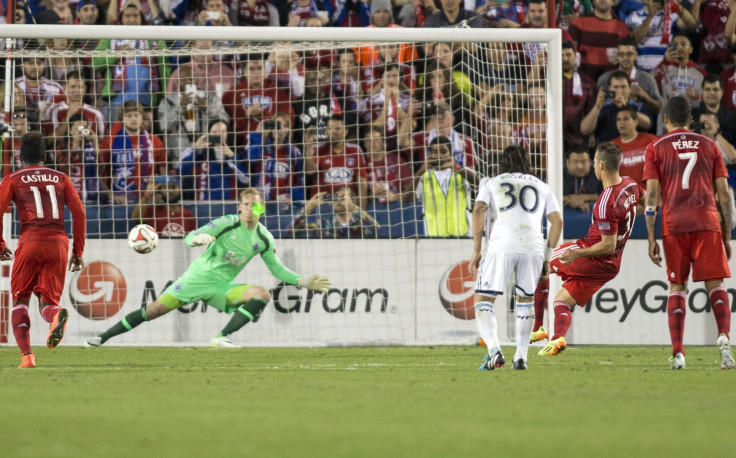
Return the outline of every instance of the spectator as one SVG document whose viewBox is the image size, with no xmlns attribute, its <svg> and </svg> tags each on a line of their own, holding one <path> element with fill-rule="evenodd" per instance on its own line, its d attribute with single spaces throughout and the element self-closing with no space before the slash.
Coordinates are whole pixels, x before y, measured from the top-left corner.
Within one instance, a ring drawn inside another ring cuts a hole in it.
<svg viewBox="0 0 736 458">
<path fill-rule="evenodd" d="M 63 87 L 58 83 L 43 76 L 46 66 L 45 60 L 35 57 L 26 57 L 22 59 L 21 69 L 24 75 L 15 79 L 15 83 L 25 94 L 25 105 L 29 130 L 40 130 L 42 122 L 48 120 L 53 101 L 55 97 L 65 95 Z"/>
<path fill-rule="evenodd" d="M 614 17 L 612 13 L 612 6 L 613 0 L 592 0 L 594 9 L 593 13 L 580 16 L 572 20 L 569 31 L 575 46 L 580 53 L 581 59 L 579 71 L 585 74 L 595 81 L 601 73 L 615 69 L 616 55 L 616 46 L 621 39 L 629 35 L 629 30 L 625 23 Z"/>
<path fill-rule="evenodd" d="M 285 113 L 278 113 L 270 120 L 265 120 L 260 123 L 257 131 L 249 133 L 248 142 L 244 159 L 250 163 L 251 178 L 250 183 L 261 192 L 266 202 L 278 202 L 280 211 L 287 211 L 294 205 L 300 205 L 305 199 L 304 178 L 304 163 L 301 150 L 290 142 L 291 130 L 291 117 Z"/>
<path fill-rule="evenodd" d="M 362 75 L 362 84 L 364 93 L 369 94 L 375 94 L 381 87 L 381 78 L 385 71 L 387 65 L 398 64 L 400 79 L 400 85 L 403 92 L 412 93 L 416 86 L 417 75 L 413 66 L 406 63 L 399 63 L 400 45 L 395 43 L 384 43 L 375 46 L 376 53 L 364 53 L 360 62 L 363 66 Z"/>
<path fill-rule="evenodd" d="M 736 44 L 736 23 L 736 3 L 732 0 L 694 0 L 691 10 L 695 21 L 699 26 L 698 30 L 702 38 L 700 42 L 700 50 L 698 54 L 698 62 L 708 70 L 717 73 L 723 70 L 723 64 L 730 63 L 729 46 Z"/>
<path fill-rule="evenodd" d="M 648 145 L 658 138 L 652 134 L 636 131 L 638 116 L 636 109 L 632 106 L 625 106 L 616 113 L 616 126 L 619 136 L 611 141 L 616 144 L 622 149 L 622 158 L 619 171 L 620 176 L 628 176 L 632 178 L 643 187 L 647 187 L 643 179 L 643 175 L 645 159 L 645 152 Z"/>
<path fill-rule="evenodd" d="M 224 107 L 216 95 L 208 91 L 198 89 L 192 74 L 192 67 L 182 67 L 178 73 L 179 81 L 179 92 L 167 96 L 158 107 L 159 124 L 165 136 L 169 159 L 177 162 L 182 150 L 193 146 L 193 139 L 199 138 L 203 134 L 207 133 L 209 127 L 214 120 L 222 120 L 227 124 L 229 117 Z"/>
<path fill-rule="evenodd" d="M 702 85 L 706 72 L 690 59 L 693 49 L 689 38 L 683 34 L 676 34 L 673 39 L 671 45 L 674 50 L 674 61 L 670 61 L 665 58 L 661 64 L 651 72 L 659 82 L 664 105 L 674 96 L 682 96 L 689 100 L 693 108 L 697 106 L 702 94 Z"/>
<path fill-rule="evenodd" d="M 720 124 L 719 119 L 716 113 L 709 111 L 701 111 L 695 119 L 698 121 L 695 125 L 694 131 L 703 135 L 715 141 L 718 145 L 723 156 L 725 163 L 732 163 L 736 162 L 736 149 L 733 143 L 729 142 L 723 135 L 721 130 L 723 126 Z"/>
<path fill-rule="evenodd" d="M 273 84 L 275 88 L 282 90 L 289 94 L 293 100 L 303 95 L 304 90 L 304 67 L 299 61 L 299 55 L 296 51 L 290 50 L 280 49 L 270 53 L 268 59 L 265 63 L 268 81 Z"/>
<path fill-rule="evenodd" d="M 398 17 L 399 22 L 403 27 L 412 28 L 419 28 L 423 27 L 426 20 L 438 12 L 438 10 L 433 0 L 413 0 L 405 4 L 400 11 Z"/>
<path fill-rule="evenodd" d="M 177 182 L 177 176 L 161 175 L 150 181 L 140 200 L 134 207 L 130 217 L 134 221 L 140 221 L 153 227 L 161 238 L 183 238 L 190 232 L 197 229 L 197 222 L 191 211 L 181 205 L 182 191 Z"/>
<path fill-rule="evenodd" d="M 345 141 L 346 130 L 341 117 L 333 115 L 328 121 L 326 130 L 327 142 L 314 148 L 314 152 L 309 148 L 305 148 L 305 169 L 308 174 L 317 175 L 312 188 L 312 197 L 319 192 L 334 193 L 341 187 L 349 187 L 358 200 L 361 208 L 367 208 L 367 201 L 368 197 L 366 179 L 367 171 L 364 157 L 359 145 Z"/>
<path fill-rule="evenodd" d="M 731 144 L 736 144 L 736 114 L 732 111 L 724 107 L 721 103 L 723 96 L 723 83 L 720 77 L 715 74 L 709 74 L 704 79 L 702 85 L 702 100 L 692 113 L 693 120 L 699 120 L 700 114 L 707 111 L 716 114 L 720 128 L 724 138 Z"/>
<path fill-rule="evenodd" d="M 631 37 L 626 37 L 619 42 L 617 55 L 619 64 L 618 70 L 623 71 L 629 75 L 631 82 L 631 98 L 635 101 L 642 101 L 646 103 L 652 113 L 657 114 L 660 112 L 662 104 L 661 96 L 657 82 L 647 71 L 640 71 L 636 64 L 638 62 L 636 45 Z M 608 86 L 606 84 L 615 70 L 604 73 L 598 78 L 597 85 L 597 90 Z"/>
<path fill-rule="evenodd" d="M 629 105 L 635 107 L 638 113 L 637 128 L 641 131 L 648 131 L 652 126 L 652 116 L 645 103 L 633 101 L 630 96 L 631 90 L 629 75 L 619 70 L 612 73 L 609 79 L 608 90 L 601 89 L 598 93 L 594 107 L 581 122 L 581 131 L 583 135 L 595 134 L 596 144 L 609 141 L 618 136 L 616 128 L 616 113 L 623 107 Z"/>
<path fill-rule="evenodd" d="M 55 167 L 60 171 L 68 175 L 81 200 L 85 204 L 98 205 L 104 202 L 105 197 L 102 193 L 101 183 L 98 174 L 98 159 L 100 152 L 100 146 L 99 137 L 89 120 L 82 113 L 78 112 L 69 117 L 66 122 L 60 125 L 65 130 L 56 134 L 53 153 L 55 160 Z"/>
<path fill-rule="evenodd" d="M 564 171 L 563 184 L 563 206 L 570 207 L 585 212 L 590 212 L 592 204 L 596 202 L 600 194 L 603 190 L 603 186 L 600 180 L 596 176 L 592 166 L 589 150 L 581 145 L 571 147 L 568 153 L 565 163 L 566 167 Z"/>
<path fill-rule="evenodd" d="M 563 130 L 564 148 L 568 149 L 571 145 L 583 144 L 583 135 L 581 131 L 581 123 L 586 114 L 592 110 L 595 102 L 594 82 L 585 74 L 578 72 L 575 68 L 576 54 L 572 42 L 568 41 L 562 41 L 562 66 L 563 76 L 562 80 L 563 88 L 562 92 L 563 104 Z"/>
<path fill-rule="evenodd" d="M 386 152 L 385 142 L 382 129 L 372 126 L 367 129 L 363 137 L 363 143 L 366 154 L 367 176 L 366 175 L 367 184 L 370 195 L 384 205 L 388 202 L 397 202 L 403 200 L 403 196 L 411 194 L 412 172 L 408 164 L 396 154 Z"/>
<path fill-rule="evenodd" d="M 264 0 L 240 0 L 238 4 L 236 20 L 233 25 L 240 26 L 265 26 L 278 27 L 280 24 L 278 11 L 274 5 Z"/>
<path fill-rule="evenodd" d="M 308 202 L 286 231 L 289 237 L 304 238 L 322 238 L 326 239 L 339 238 L 359 239 L 374 238 L 379 225 L 371 216 L 353 202 L 351 188 L 347 186 L 337 188 L 335 193 L 320 192 L 314 195 Z M 331 212 L 326 215 L 320 215 L 319 219 L 310 223 L 309 218 L 312 212 L 326 202 L 333 202 Z"/>
<path fill-rule="evenodd" d="M 84 103 L 84 98 L 86 94 L 86 81 L 80 72 L 74 71 L 67 75 L 64 89 L 67 96 L 56 96 L 50 112 L 50 118 L 51 124 L 47 130 L 47 133 L 53 133 L 54 137 L 64 136 L 68 130 L 69 119 L 73 116 L 79 114 L 87 121 L 89 128 L 93 130 L 98 138 L 104 138 L 106 131 L 106 125 L 105 120 L 101 112 L 91 105 Z"/>
<path fill-rule="evenodd" d="M 197 19 L 197 25 L 202 26 L 231 26 L 232 24 L 228 15 L 225 4 L 223 0 L 206 0 L 206 4 L 205 9 L 198 14 Z"/>
<path fill-rule="evenodd" d="M 100 11 L 96 0 L 79 0 L 77 4 L 77 14 L 73 24 L 86 25 L 90 25 L 105 24 L 104 12 L 101 16 Z M 98 40 L 88 39 L 83 40 L 75 40 L 72 46 L 76 49 L 90 50 L 94 49 L 98 46 L 99 42 Z M 116 9 L 110 8 L 111 12 Z"/>
<path fill-rule="evenodd" d="M 371 24 L 367 27 L 372 28 L 401 28 L 401 26 L 394 23 L 394 19 L 391 2 L 388 0 L 371 0 L 370 4 L 371 14 Z M 357 48 L 358 56 L 358 61 L 363 65 L 371 63 L 377 60 L 377 50 L 375 45 L 368 45 Z M 405 43 L 400 45 L 399 55 L 397 60 L 401 63 L 408 62 L 419 57 L 414 44 Z"/>
<path fill-rule="evenodd" d="M 296 26 L 305 26 L 307 20 L 311 17 L 318 17 L 322 20 L 322 25 L 326 25 L 329 21 L 329 17 L 333 14 L 334 8 L 329 0 L 323 2 L 322 0 L 290 0 L 290 11 L 288 17 L 287 26 L 293 27 Z"/>
<path fill-rule="evenodd" d="M 166 174 L 166 152 L 163 142 L 157 137 L 142 129 L 143 106 L 135 101 L 126 101 L 119 110 L 122 128 L 111 129 L 111 134 L 101 142 L 99 159 L 101 186 L 109 201 L 121 205 L 137 202 L 148 183 L 157 174 Z"/>
<path fill-rule="evenodd" d="M 22 136 L 29 131 L 28 126 L 28 116 L 25 110 L 16 108 L 13 113 L 12 118 L 12 125 L 14 129 L 12 146 L 11 171 L 22 169 L 25 165 L 20 155 L 21 141 Z"/>
<path fill-rule="evenodd" d="M 337 59 L 337 66 L 336 71 L 333 71 L 330 87 L 331 96 L 336 99 L 345 118 L 348 125 L 357 124 L 358 104 L 362 97 L 362 89 L 359 80 L 359 68 L 356 61 L 356 56 L 353 49 L 347 48 L 338 52 Z"/>
<path fill-rule="evenodd" d="M 525 21 L 526 13 L 526 8 L 523 1 L 511 0 L 513 1 L 497 1 L 495 7 L 488 9 L 485 1 L 476 2 L 476 11 L 484 14 L 485 19 L 489 22 L 491 27 L 498 28 L 517 28 Z"/>
<path fill-rule="evenodd" d="M 486 107 L 484 103 L 477 103 L 475 109 L 478 128 L 481 133 L 481 141 L 483 146 L 488 152 L 491 157 L 486 157 L 493 163 L 497 163 L 497 159 L 493 156 L 501 153 L 508 146 L 519 142 L 518 118 L 514 95 L 504 92 L 498 92 L 493 97 L 493 103 L 490 108 Z"/>
<path fill-rule="evenodd" d="M 497 43 L 488 43 L 484 45 L 487 58 L 487 62 L 483 62 L 483 68 L 475 68 L 474 74 L 477 78 L 476 84 L 480 86 L 491 95 L 500 91 L 512 93 L 524 93 L 526 88 L 525 82 L 527 78 L 526 72 L 527 68 L 525 62 L 520 62 L 518 54 L 510 54 L 505 43 Z M 476 63 L 481 64 L 480 59 Z"/>
<path fill-rule="evenodd" d="M 399 143 L 399 139 L 407 136 L 411 129 L 411 120 L 407 114 L 411 101 L 411 96 L 400 90 L 399 64 L 386 64 L 382 77 L 383 84 L 379 92 L 362 100 L 359 104 L 358 110 L 364 122 L 383 127 L 388 151 L 397 151 Z"/>
<path fill-rule="evenodd" d="M 74 20 L 74 17 L 67 1 L 68 0 L 50 0 L 50 9 L 54 11 L 59 17 L 60 23 L 67 24 L 72 24 Z"/>
<path fill-rule="evenodd" d="M 472 98 L 475 92 L 473 83 L 466 73 L 453 65 L 453 52 L 451 44 L 442 42 L 443 43 L 437 43 L 432 47 L 430 55 L 431 55 L 433 60 L 437 62 L 438 65 L 441 65 L 452 70 L 452 81 L 466 96 Z M 421 77 L 419 83 L 422 83 Z"/>
<path fill-rule="evenodd" d="M 429 144 L 427 159 L 414 178 L 416 200 L 422 202 L 425 230 L 425 234 L 430 237 L 464 237 L 470 235 L 470 182 L 477 183 L 477 175 L 473 170 L 455 163 L 452 153 L 450 139 L 438 135 Z"/>
<path fill-rule="evenodd" d="M 458 26 L 465 23 L 472 28 L 483 28 L 483 21 L 481 16 L 472 11 L 463 9 L 463 0 L 440 0 L 441 9 L 430 17 L 425 20 L 423 27 L 428 28 L 436 28 L 454 26 Z"/>
<path fill-rule="evenodd" d="M 246 162 L 242 156 L 235 153 L 232 144 L 232 137 L 228 132 L 228 124 L 223 121 L 214 121 L 211 125 L 208 132 L 197 139 L 193 147 L 183 150 L 179 159 L 179 174 L 182 178 L 183 195 L 186 200 L 214 200 L 221 201 L 235 199 L 238 188 L 250 187 L 250 178 Z"/>
<path fill-rule="evenodd" d="M 191 61 L 182 65 L 173 72 L 169 80 L 166 90 L 167 95 L 179 93 L 179 85 L 178 73 L 185 68 L 191 68 L 194 79 L 198 89 L 209 91 L 217 95 L 221 99 L 224 93 L 234 87 L 236 82 L 235 77 L 235 73 L 230 65 L 220 60 L 214 60 L 213 55 L 207 52 L 213 48 L 214 44 L 212 40 L 197 40 L 192 45 L 193 50 Z"/>
<path fill-rule="evenodd" d="M 734 112 L 736 112 L 736 45 L 732 45 L 730 49 L 732 57 L 732 67 L 721 72 L 721 80 L 724 84 L 724 93 L 722 99 L 722 103 L 725 108 Z M 733 24 L 736 26 L 736 19 Z"/>
<path fill-rule="evenodd" d="M 63 85 L 68 75 L 73 72 L 83 71 L 83 64 L 81 58 L 73 57 L 64 54 L 64 51 L 68 51 L 72 49 L 72 42 L 64 38 L 60 39 L 54 39 L 47 43 L 47 47 L 51 52 L 51 56 L 49 60 L 48 72 L 49 78 Z"/>
<path fill-rule="evenodd" d="M 649 73 L 662 59 L 673 35 L 679 32 L 695 30 L 696 20 L 685 7 L 680 7 L 679 2 L 672 0 L 647 0 L 643 9 L 631 14 L 626 20 L 626 24 L 632 31 L 632 36 L 639 52 L 637 63 L 640 68 Z"/>
<path fill-rule="evenodd" d="M 520 143 L 529 153 L 530 157 L 532 173 L 539 177 L 545 177 L 547 168 L 547 114 L 546 93 L 545 89 L 541 83 L 533 83 L 529 86 L 527 95 L 528 103 L 528 108 L 521 117 L 519 133 L 521 142 Z"/>
<path fill-rule="evenodd" d="M 419 115 L 419 121 L 425 121 L 432 114 L 435 105 L 444 102 L 450 106 L 457 122 L 456 123 L 461 129 L 464 124 L 470 124 L 470 114 L 473 100 L 467 94 L 463 93 L 452 78 L 451 70 L 435 61 L 430 61 L 425 68 L 425 73 L 421 84 L 417 92 L 417 101 L 422 104 L 422 109 Z M 420 126 L 425 124 L 422 122 Z"/>
<path fill-rule="evenodd" d="M 302 145 L 305 139 L 306 130 L 313 127 L 318 130 L 316 141 L 322 142 L 327 140 L 325 129 L 328 121 L 332 115 L 333 111 L 333 99 L 327 94 L 324 82 L 324 71 L 317 66 L 307 67 L 305 73 L 305 91 L 302 97 L 292 104 L 295 110 L 296 122 L 292 140 L 295 144 L 301 146 L 303 151 L 307 150 L 306 145 Z"/>
<path fill-rule="evenodd" d="M 526 20 L 520 24 L 519 28 L 534 28 L 539 29 L 548 27 L 548 17 L 547 0 L 529 0 L 526 15 Z M 546 49 L 546 43 L 523 43 L 523 53 L 527 62 L 533 65 L 537 63 L 537 54 L 541 51 Z M 562 39 L 572 41 L 572 38 L 567 30 L 561 29 L 562 33 Z"/>
<path fill-rule="evenodd" d="M 450 149 L 454 163 L 461 167 L 465 167 L 474 170 L 476 165 L 477 159 L 474 145 L 472 141 L 468 136 L 464 135 L 453 128 L 454 122 L 454 116 L 450 106 L 445 102 L 440 102 L 435 106 L 433 115 L 427 125 L 428 130 L 422 132 L 416 133 L 412 136 L 413 150 L 413 160 L 420 164 L 426 161 L 425 153 L 427 152 L 429 146 L 436 137 L 442 137 L 448 139 Z M 474 186 L 477 183 L 468 178 Z"/>
<path fill-rule="evenodd" d="M 633 14 L 637 14 L 644 9 L 644 2 L 637 0 L 619 0 L 618 11 L 619 19 L 627 23 L 627 18 Z"/>
<path fill-rule="evenodd" d="M 371 17 L 370 8 L 365 0 L 334 0 L 335 9 L 331 16 L 332 23 L 336 26 L 341 27 L 367 27 L 371 22 Z"/>
</svg>

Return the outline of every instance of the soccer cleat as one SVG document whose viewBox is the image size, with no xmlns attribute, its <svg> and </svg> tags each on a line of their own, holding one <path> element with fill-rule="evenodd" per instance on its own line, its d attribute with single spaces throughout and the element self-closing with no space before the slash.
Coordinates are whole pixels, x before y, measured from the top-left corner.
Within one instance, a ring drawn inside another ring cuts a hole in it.
<svg viewBox="0 0 736 458">
<path fill-rule="evenodd" d="M 66 309 L 62 308 L 56 315 L 53 320 L 51 324 L 50 329 L 47 340 L 47 348 L 55 348 L 61 341 L 64 335 L 65 328 L 69 317 L 69 313 Z"/>
<path fill-rule="evenodd" d="M 36 366 L 34 353 L 30 352 L 32 353 L 27 353 L 22 355 L 22 361 L 20 365 L 19 364 L 19 368 L 33 368 Z"/>
<path fill-rule="evenodd" d="M 685 358 L 683 354 L 681 353 L 677 353 L 674 357 L 668 358 L 671 363 L 671 369 L 675 370 L 677 369 L 681 369 L 685 367 Z"/>
<path fill-rule="evenodd" d="M 226 336 L 222 336 L 220 337 L 216 337 L 212 339 L 211 343 L 211 347 L 222 348 L 239 348 L 239 346 L 231 342 L 231 340 Z"/>
<path fill-rule="evenodd" d="M 722 358 L 721 367 L 723 369 L 735 369 L 735 363 L 730 351 L 730 345 L 728 337 L 724 334 L 720 334 L 716 342 L 720 353 Z"/>
<path fill-rule="evenodd" d="M 513 370 L 526 370 L 527 368 L 527 362 L 523 359 L 519 359 L 515 361 L 514 360 L 512 367 Z"/>
<path fill-rule="evenodd" d="M 539 341 L 543 340 L 548 338 L 549 335 L 544 326 L 540 326 L 538 330 L 531 333 L 530 340 L 530 344 Z"/>
<path fill-rule="evenodd" d="M 484 355 L 483 361 L 479 368 L 480 371 L 485 371 L 494 370 L 495 368 L 502 367 L 505 363 L 505 359 L 502 353 L 498 350 L 492 357 L 488 354 Z"/>
<path fill-rule="evenodd" d="M 566 344 L 565 337 L 561 337 L 554 340 L 549 341 L 538 353 L 538 355 L 543 356 L 547 356 L 556 355 L 560 353 L 566 349 Z"/>
<path fill-rule="evenodd" d="M 98 347 L 102 345 L 102 340 L 100 336 L 95 336 L 83 342 L 83 347 Z"/>
</svg>

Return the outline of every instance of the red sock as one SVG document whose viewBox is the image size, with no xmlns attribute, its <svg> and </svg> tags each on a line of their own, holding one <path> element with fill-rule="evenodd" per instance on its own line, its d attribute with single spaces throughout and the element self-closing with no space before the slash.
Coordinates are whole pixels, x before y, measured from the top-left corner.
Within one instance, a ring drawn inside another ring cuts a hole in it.
<svg viewBox="0 0 736 458">
<path fill-rule="evenodd" d="M 57 305 L 46 305 L 41 311 L 42 316 L 47 323 L 52 323 L 54 318 L 61 308 Z"/>
<path fill-rule="evenodd" d="M 570 306 L 565 301 L 554 301 L 554 308 L 555 315 L 554 322 L 554 334 L 552 340 L 554 340 L 565 336 L 571 325 L 571 314 L 572 314 Z"/>
<path fill-rule="evenodd" d="M 30 321 L 27 304 L 19 304 L 14 306 L 12 310 L 11 319 L 14 336 L 17 344 L 22 354 L 24 354 L 32 352 L 30 342 Z"/>
<path fill-rule="evenodd" d="M 728 337 L 730 330 L 730 320 L 731 316 L 729 296 L 724 286 L 719 286 L 712 289 L 710 293 L 710 301 L 712 310 L 715 317 L 719 335 L 724 334 Z"/>
<path fill-rule="evenodd" d="M 678 353 L 685 354 L 683 344 L 682 345 L 686 310 L 686 296 L 684 292 L 672 292 L 668 299 L 667 308 L 669 329 L 673 351 L 673 357 Z"/>
<path fill-rule="evenodd" d="M 547 305 L 549 293 L 549 281 L 548 277 L 545 281 L 539 282 L 534 294 L 534 306 L 535 320 L 532 331 L 534 332 L 538 330 L 541 325 L 542 327 L 544 320 L 544 316 Z"/>
</svg>

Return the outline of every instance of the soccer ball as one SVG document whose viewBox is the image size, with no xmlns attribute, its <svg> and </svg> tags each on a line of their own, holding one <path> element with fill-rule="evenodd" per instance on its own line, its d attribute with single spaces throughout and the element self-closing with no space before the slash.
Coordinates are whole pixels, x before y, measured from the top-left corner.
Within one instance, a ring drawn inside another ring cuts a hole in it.
<svg viewBox="0 0 736 458">
<path fill-rule="evenodd" d="M 157 232 L 152 226 L 145 224 L 139 224 L 130 231 L 128 238 L 128 242 L 131 248 L 133 248 L 137 253 L 144 254 L 149 253 L 157 247 L 159 238 Z"/>
</svg>

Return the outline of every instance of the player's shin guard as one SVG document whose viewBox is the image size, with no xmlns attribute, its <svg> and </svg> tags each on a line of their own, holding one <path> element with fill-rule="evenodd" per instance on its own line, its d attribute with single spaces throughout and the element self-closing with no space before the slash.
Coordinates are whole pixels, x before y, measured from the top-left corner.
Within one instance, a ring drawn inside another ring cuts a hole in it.
<svg viewBox="0 0 736 458">
<path fill-rule="evenodd" d="M 496 352 L 500 351 L 500 345 L 498 341 L 497 330 L 497 322 L 493 310 L 493 303 L 486 301 L 475 303 L 475 317 L 478 330 L 488 349 L 488 355 L 493 356 Z"/>
<path fill-rule="evenodd" d="M 544 316 L 548 301 L 549 291 L 549 277 L 547 279 L 537 284 L 534 296 L 534 322 L 532 331 L 537 331 L 544 323 Z"/>
<path fill-rule="evenodd" d="M 729 296 L 724 286 L 717 286 L 710 291 L 710 303 L 716 322 L 718 330 L 718 334 L 724 334 L 729 338 L 730 328 L 730 322 L 731 316 Z"/>
<path fill-rule="evenodd" d="M 145 321 L 149 321 L 146 312 L 146 308 L 142 306 L 142 308 L 128 314 L 119 322 L 100 335 L 101 343 L 104 343 L 111 338 L 118 335 L 129 331 L 136 327 Z"/>
<path fill-rule="evenodd" d="M 32 352 L 30 342 L 30 320 L 28 310 L 28 306 L 25 304 L 17 304 L 12 308 L 11 318 L 13 333 L 17 344 L 22 354 L 30 353 Z"/>
<path fill-rule="evenodd" d="M 218 337 L 227 336 L 239 330 L 248 323 L 257 319 L 268 303 L 258 298 L 252 298 L 236 309 L 231 319 L 217 336 Z"/>
<path fill-rule="evenodd" d="M 554 330 L 555 332 L 552 340 L 555 340 L 561 337 L 565 337 L 571 325 L 571 318 L 572 314 L 571 307 L 565 301 L 554 301 L 554 308 L 555 315 L 554 322 Z"/>
<path fill-rule="evenodd" d="M 534 314 L 533 310 L 534 306 L 532 302 L 517 302 L 516 306 L 517 310 L 516 325 L 516 352 L 513 360 L 516 361 L 520 359 L 527 361 L 530 336 L 531 334 Z"/>
<path fill-rule="evenodd" d="M 685 292 L 680 291 L 671 293 L 668 299 L 667 308 L 669 329 L 672 345 L 672 355 L 674 356 L 678 353 L 685 354 L 683 344 L 683 338 L 686 309 L 686 296 Z"/>
</svg>

